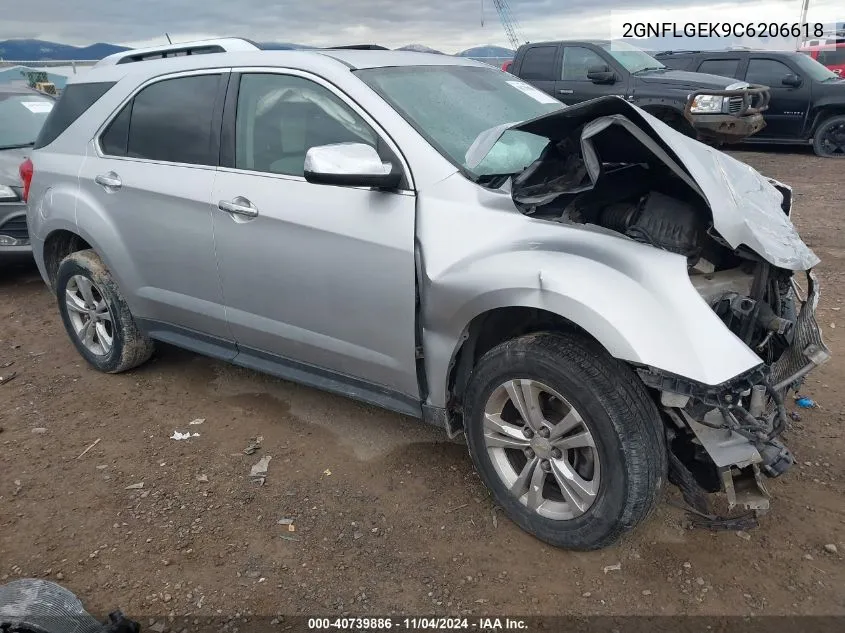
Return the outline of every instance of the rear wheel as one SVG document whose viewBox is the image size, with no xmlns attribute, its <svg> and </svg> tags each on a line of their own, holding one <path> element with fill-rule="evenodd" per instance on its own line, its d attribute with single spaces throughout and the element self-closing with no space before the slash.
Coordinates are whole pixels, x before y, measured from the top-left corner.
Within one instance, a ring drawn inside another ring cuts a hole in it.
<svg viewBox="0 0 845 633">
<path fill-rule="evenodd" d="M 666 453 L 662 424 L 657 409 L 640 381 L 627 366 L 610 357 L 600 346 L 573 335 L 542 333 L 507 341 L 484 355 L 471 376 L 465 404 L 465 429 L 470 452 L 479 474 L 497 502 L 518 525 L 541 540 L 563 548 L 586 550 L 608 546 L 646 517 L 654 506 L 666 475 Z"/>
<path fill-rule="evenodd" d="M 80 354 L 96 369 L 109 373 L 117 373 L 136 367 L 149 359 L 153 351 L 153 343 L 138 328 L 117 286 L 107 268 L 93 250 L 83 250 L 68 255 L 58 267 L 56 286 L 60 313 L 67 332 Z"/>
<path fill-rule="evenodd" d="M 824 120 L 818 127 L 813 138 L 813 147 L 815 152 L 818 156 L 834 158 L 845 158 L 845 115 L 837 115 Z"/>
</svg>

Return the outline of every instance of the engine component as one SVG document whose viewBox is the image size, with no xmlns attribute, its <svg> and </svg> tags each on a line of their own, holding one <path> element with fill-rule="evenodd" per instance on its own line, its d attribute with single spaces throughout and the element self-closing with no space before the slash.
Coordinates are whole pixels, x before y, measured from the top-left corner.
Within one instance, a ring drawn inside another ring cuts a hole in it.
<svg viewBox="0 0 845 633">
<path fill-rule="evenodd" d="M 702 230 L 700 215 L 693 206 L 681 200 L 668 196 L 657 191 L 651 191 L 636 203 L 624 202 L 610 204 L 602 210 L 599 222 L 602 226 L 624 234 L 638 241 L 692 258 L 696 258 L 700 251 L 699 243 Z"/>
<path fill-rule="evenodd" d="M 690 280 L 697 290 L 705 300 L 711 306 L 726 294 L 733 293 L 746 297 L 751 291 L 753 276 L 739 268 L 735 268 L 706 274 L 694 274 L 690 276 Z"/>
<path fill-rule="evenodd" d="M 765 385 L 753 385 L 751 392 L 751 397 L 748 410 L 750 415 L 755 418 L 761 417 L 764 411 L 765 406 L 766 390 Z"/>
<path fill-rule="evenodd" d="M 764 474 L 771 478 L 775 478 L 781 475 L 794 465 L 794 458 L 790 450 L 778 440 L 771 440 L 758 448 L 762 461 L 760 467 Z"/>
</svg>

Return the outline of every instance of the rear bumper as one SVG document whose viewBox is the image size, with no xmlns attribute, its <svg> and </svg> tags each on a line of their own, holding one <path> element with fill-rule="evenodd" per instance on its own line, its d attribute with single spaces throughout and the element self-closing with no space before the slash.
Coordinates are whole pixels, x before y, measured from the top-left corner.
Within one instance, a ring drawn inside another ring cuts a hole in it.
<svg viewBox="0 0 845 633">
<path fill-rule="evenodd" d="M 10 204 L 0 204 L 0 261 L 4 264 L 12 262 L 31 260 L 32 254 L 26 217 L 26 206 L 22 203 L 14 203 Z"/>
<path fill-rule="evenodd" d="M 23 246 L 10 246 L 8 247 L 0 246 L 0 266 L 4 266 L 8 264 L 23 263 L 33 261 L 32 247 L 28 245 Z"/>
</svg>

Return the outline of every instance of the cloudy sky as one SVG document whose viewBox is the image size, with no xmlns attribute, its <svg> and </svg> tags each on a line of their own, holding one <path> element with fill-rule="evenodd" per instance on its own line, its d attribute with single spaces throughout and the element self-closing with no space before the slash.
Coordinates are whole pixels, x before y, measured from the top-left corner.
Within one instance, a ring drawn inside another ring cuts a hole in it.
<svg viewBox="0 0 845 633">
<path fill-rule="evenodd" d="M 261 41 L 283 41 L 322 46 L 350 43 L 377 43 L 391 47 L 418 42 L 452 53 L 479 44 L 508 45 L 491 0 L 476 0 L 262 0 L 19 0 L 11 11 L 3 11 L 0 23 L 0 40 L 11 38 L 37 38 L 79 45 L 102 41 L 133 46 L 163 43 L 165 31 L 176 41 L 215 36 L 237 35 Z M 609 37 L 618 33 L 623 21 L 648 22 L 717 20 L 723 22 L 768 21 L 795 22 L 800 14 L 801 0 L 737 0 L 730 2 L 691 0 L 508 0 L 524 41 L 577 37 Z M 845 4 L 840 0 L 810 0 L 809 21 L 845 21 Z"/>
</svg>

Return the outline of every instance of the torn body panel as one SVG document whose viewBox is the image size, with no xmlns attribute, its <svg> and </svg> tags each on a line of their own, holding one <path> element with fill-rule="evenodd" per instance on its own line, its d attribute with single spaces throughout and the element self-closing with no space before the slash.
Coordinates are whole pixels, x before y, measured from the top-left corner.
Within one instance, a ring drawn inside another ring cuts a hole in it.
<svg viewBox="0 0 845 633">
<path fill-rule="evenodd" d="M 450 398 L 448 376 L 470 321 L 487 312 L 516 305 L 544 310 L 568 320 L 598 340 L 613 357 L 632 363 L 667 417 L 675 482 L 694 482 L 708 492 L 726 491 L 730 503 L 759 513 L 769 507 L 761 475 L 778 476 L 792 465 L 792 455 L 777 439 L 787 425 L 784 397 L 810 370 L 830 358 L 814 316 L 819 290 L 811 269 L 820 261 L 799 237 L 790 220 L 792 190 L 717 150 L 683 136 L 641 110 L 615 97 L 574 106 L 515 126 L 502 126 L 479 137 L 466 156 L 471 167 L 484 161 L 501 136 L 513 130 L 547 138 L 549 142 L 538 159 L 519 173 L 490 177 L 483 188 L 455 175 L 420 196 L 416 231 L 426 258 L 422 292 L 428 297 L 422 318 L 431 404 L 443 407 Z M 809 291 L 806 301 L 796 296 L 793 274 L 803 270 Z M 694 509 L 714 525 L 719 522 L 699 502 Z M 457 209 L 455 200 L 471 203 Z"/>
<path fill-rule="evenodd" d="M 508 128 L 545 137 L 556 143 L 568 140 L 580 141 L 583 159 L 593 183 L 600 173 L 599 157 L 606 161 L 618 160 L 609 154 L 633 154 L 638 158 L 645 156 L 657 159 L 704 200 L 708 209 L 713 228 L 729 246 L 735 249 L 745 245 L 775 266 L 791 270 L 806 270 L 816 265 L 819 259 L 803 242 L 782 207 L 783 193 L 778 189 L 779 183 L 766 178 L 749 166 L 717 150 L 677 132 L 647 112 L 617 97 L 604 97 L 564 109 Z M 469 162 L 479 163 L 495 144 L 497 139 L 490 135 L 484 145 L 474 147 Z M 617 132 L 602 135 L 612 127 L 622 128 L 624 135 Z"/>
<path fill-rule="evenodd" d="M 526 217 L 516 211 L 509 192 L 484 190 L 456 174 L 421 194 L 418 201 L 417 235 L 424 264 L 420 292 L 425 298 L 421 317 L 430 405 L 446 406 L 449 368 L 468 324 L 477 316 L 499 308 L 520 307 L 543 309 L 569 320 L 597 339 L 614 357 L 640 365 L 659 367 L 669 372 L 690 376 L 705 384 L 716 385 L 761 363 L 760 359 L 728 330 L 689 281 L 686 257 L 636 242 L 603 227 L 553 222 Z M 470 205 L 456 202 L 472 198 Z"/>
</svg>

